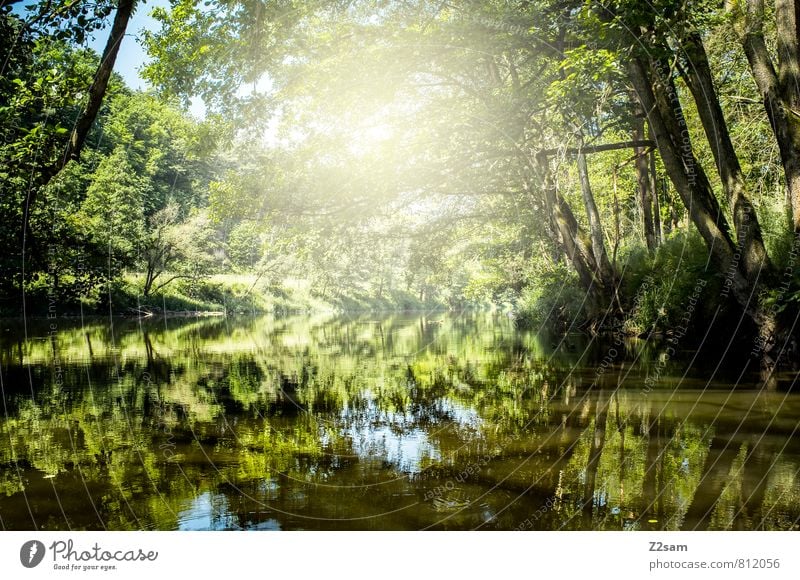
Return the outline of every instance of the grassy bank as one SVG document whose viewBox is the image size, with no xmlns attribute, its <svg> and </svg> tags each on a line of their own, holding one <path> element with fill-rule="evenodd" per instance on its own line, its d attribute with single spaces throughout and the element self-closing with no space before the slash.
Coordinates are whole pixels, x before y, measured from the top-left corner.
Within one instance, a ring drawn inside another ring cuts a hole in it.
<svg viewBox="0 0 800 580">
<path fill-rule="evenodd" d="M 709 267 L 702 239 L 695 233 L 678 232 L 664 241 L 652 255 L 638 246 L 620 254 L 619 264 L 621 297 L 619 312 L 613 310 L 605 321 L 606 326 L 633 336 L 645 336 L 667 334 L 681 328 L 690 336 L 701 336 L 713 320 L 721 330 L 726 325 L 733 325 L 729 332 L 734 332 L 741 316 L 731 297 L 720 296 L 725 279 Z M 587 323 L 585 312 L 585 295 L 576 276 L 562 262 L 551 266 L 524 289 L 517 304 L 517 320 L 519 325 L 534 328 L 544 325 L 558 328 L 566 331 L 579 329 Z"/>
<path fill-rule="evenodd" d="M 175 280 L 164 288 L 147 296 L 142 296 L 143 274 L 127 274 L 112 284 L 111 288 L 78 301 L 45 285 L 34 286 L 26 294 L 26 315 L 31 316 L 72 316 L 81 314 L 108 314 L 131 315 L 140 312 L 216 312 L 229 314 L 306 312 L 317 311 L 394 311 L 444 308 L 445 304 L 438 300 L 421 300 L 412 293 L 399 289 L 382 292 L 380 296 L 368 289 L 329 290 L 325 295 L 318 293 L 307 279 L 286 279 L 279 283 L 270 283 L 253 275 L 219 274 L 196 280 Z M 22 314 L 21 306 L 14 304 L 2 309 L 2 316 L 16 317 Z"/>
</svg>

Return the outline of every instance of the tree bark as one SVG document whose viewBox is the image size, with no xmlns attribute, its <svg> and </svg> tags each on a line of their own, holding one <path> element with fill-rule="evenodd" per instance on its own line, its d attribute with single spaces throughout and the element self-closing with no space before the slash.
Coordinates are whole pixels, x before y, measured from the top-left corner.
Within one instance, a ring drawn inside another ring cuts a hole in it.
<svg viewBox="0 0 800 580">
<path fill-rule="evenodd" d="M 697 107 L 700 119 L 712 151 L 725 194 L 732 209 L 737 239 L 737 249 L 742 256 L 738 265 L 750 281 L 756 281 L 759 277 L 771 273 L 772 267 L 763 241 L 761 229 L 755 210 L 746 193 L 745 181 L 738 157 L 732 143 L 727 124 L 722 111 L 713 81 L 707 55 L 701 39 L 697 33 L 692 33 L 684 43 L 683 48 L 688 62 L 684 75 Z"/>
<path fill-rule="evenodd" d="M 800 46 L 798 40 L 798 28 L 800 5 L 796 0 L 775 0 L 778 64 L 779 82 L 782 88 L 783 97 L 789 107 L 793 111 L 797 111 L 800 106 Z"/>
</svg>

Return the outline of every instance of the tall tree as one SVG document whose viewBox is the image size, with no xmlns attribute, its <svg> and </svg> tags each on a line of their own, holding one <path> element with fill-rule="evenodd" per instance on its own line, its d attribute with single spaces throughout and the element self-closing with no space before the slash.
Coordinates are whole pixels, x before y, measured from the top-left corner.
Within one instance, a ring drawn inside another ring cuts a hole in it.
<svg viewBox="0 0 800 580">
<path fill-rule="evenodd" d="M 634 162 L 639 200 L 642 216 L 643 233 L 648 250 L 652 253 L 658 244 L 654 218 L 655 188 L 655 176 L 651 174 L 650 155 L 646 147 L 635 147 L 634 152 Z M 645 140 L 645 125 L 644 112 L 637 106 L 632 117 L 632 123 L 631 140 L 636 141 Z"/>
<path fill-rule="evenodd" d="M 727 199 L 733 211 L 734 225 L 737 237 L 737 247 L 742 256 L 742 268 L 746 276 L 752 281 L 756 281 L 759 276 L 770 275 L 772 267 L 765 248 L 760 224 L 754 208 L 747 194 L 745 180 L 737 154 L 733 146 L 728 128 L 714 84 L 706 51 L 699 33 L 693 31 L 688 34 L 682 45 L 686 60 L 684 67 L 683 74 L 697 106 L 698 113 L 715 161 Z"/>
<path fill-rule="evenodd" d="M 60 171 L 69 160 L 78 160 L 87 137 L 103 102 L 120 47 L 130 19 L 136 6 L 136 0 L 119 0 L 115 15 L 104 50 L 101 56 L 100 63 L 88 92 L 88 100 L 72 131 L 68 144 L 60 165 L 56 171 Z"/>
<path fill-rule="evenodd" d="M 763 0 L 745 0 L 741 3 L 730 4 L 736 27 L 754 79 L 761 95 L 771 127 L 777 141 L 786 182 L 794 232 L 800 236 L 800 118 L 800 54 L 798 50 L 798 3 L 794 0 L 775 0 L 775 21 L 777 32 L 778 58 L 777 69 L 768 49 L 764 31 L 765 19 L 765 9 Z"/>
<path fill-rule="evenodd" d="M 55 164 L 41 167 L 39 183 L 31 184 L 24 201 L 22 228 L 23 249 L 27 245 L 30 232 L 30 216 L 41 188 L 47 185 L 66 165 L 70 159 L 78 159 L 90 129 L 94 123 L 106 94 L 121 42 L 125 34 L 128 22 L 136 4 L 136 0 L 119 0 L 109 37 L 89 91 L 88 100 L 72 131 L 63 156 Z M 82 13 L 78 18 L 78 23 L 86 21 Z M 97 24 L 89 24 L 93 27 Z"/>
</svg>

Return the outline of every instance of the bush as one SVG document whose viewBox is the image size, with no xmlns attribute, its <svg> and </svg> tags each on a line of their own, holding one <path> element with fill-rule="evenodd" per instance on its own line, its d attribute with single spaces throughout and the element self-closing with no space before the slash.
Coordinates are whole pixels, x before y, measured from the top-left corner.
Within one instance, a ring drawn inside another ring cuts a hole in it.
<svg viewBox="0 0 800 580">
<path fill-rule="evenodd" d="M 631 255 L 628 260 L 622 285 L 625 311 L 624 330 L 632 334 L 642 334 L 651 330 L 658 331 L 673 329 L 685 323 L 688 313 L 694 320 L 703 315 L 702 306 L 704 297 L 719 293 L 722 281 L 705 272 L 708 251 L 698 234 L 693 231 L 688 234 L 679 231 L 660 246 L 652 258 L 644 251 L 639 251 Z M 693 296 L 697 297 L 696 304 L 690 305 Z"/>
<path fill-rule="evenodd" d="M 576 274 L 563 263 L 552 264 L 548 261 L 538 265 L 529 276 L 531 282 L 522 289 L 516 303 L 515 321 L 519 327 L 527 327 L 547 325 L 566 329 L 584 320 L 583 310 L 584 294 L 581 289 Z"/>
</svg>

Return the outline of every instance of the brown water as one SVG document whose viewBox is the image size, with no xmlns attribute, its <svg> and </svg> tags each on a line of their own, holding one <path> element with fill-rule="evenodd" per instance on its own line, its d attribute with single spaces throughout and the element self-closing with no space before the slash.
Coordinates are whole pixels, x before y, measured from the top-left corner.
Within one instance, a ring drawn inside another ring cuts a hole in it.
<svg viewBox="0 0 800 580">
<path fill-rule="evenodd" d="M 27 341 L 21 325 L 4 322 L 0 328 L 0 356 L 3 406 L 0 417 L 0 526 L 4 529 L 606 529 L 797 529 L 800 516 L 800 396 L 791 393 L 793 376 L 782 377 L 768 390 L 747 373 L 740 380 L 732 362 L 700 370 L 668 358 L 659 343 L 602 343 L 578 336 L 553 336 L 517 331 L 505 316 L 473 313 L 459 315 L 272 318 L 77 322 L 29 322 Z"/>
</svg>

